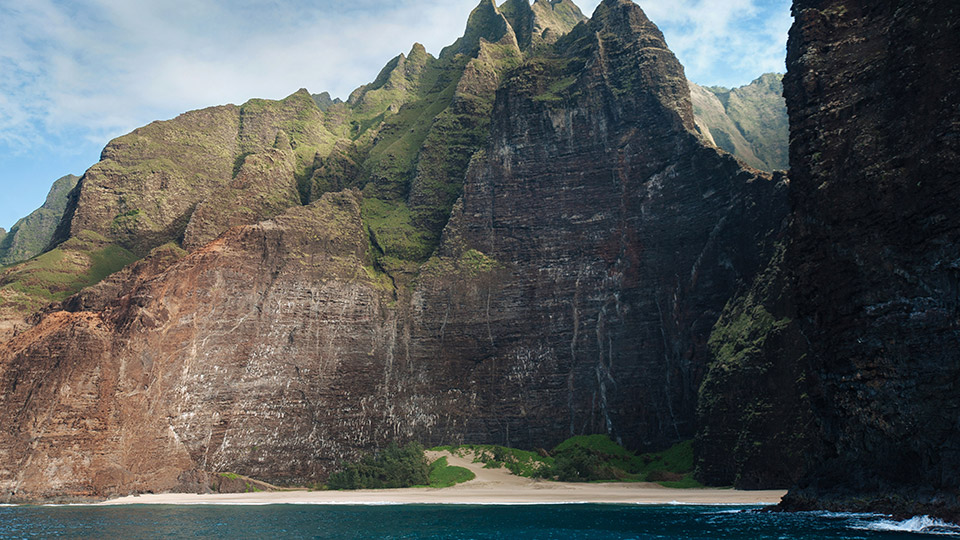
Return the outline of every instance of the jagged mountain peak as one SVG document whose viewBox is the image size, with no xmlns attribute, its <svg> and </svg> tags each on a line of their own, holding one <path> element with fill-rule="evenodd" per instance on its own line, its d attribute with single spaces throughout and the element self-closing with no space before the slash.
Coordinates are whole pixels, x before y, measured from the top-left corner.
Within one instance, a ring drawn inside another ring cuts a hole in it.
<svg viewBox="0 0 960 540">
<path fill-rule="evenodd" d="M 395 112 L 404 102 L 403 96 L 416 90 L 420 83 L 421 78 L 431 58 L 422 44 L 415 43 L 408 54 L 400 54 L 389 61 L 380 72 L 374 82 L 361 86 L 352 92 L 347 102 L 353 106 L 358 107 L 366 112 L 379 111 L 385 100 L 392 104 L 389 108 Z M 376 95 L 371 100 L 371 93 L 378 90 L 383 90 L 382 95 Z"/>
<path fill-rule="evenodd" d="M 506 35 L 513 32 L 511 25 L 493 0 L 482 0 L 479 4 L 470 14 L 463 36 L 454 43 L 441 51 L 440 58 L 447 58 L 459 54 L 474 56 L 480 48 L 480 38 L 490 42 L 498 42 Z"/>
<path fill-rule="evenodd" d="M 425 62 L 429 55 L 424 45 L 418 42 L 415 42 L 407 56 L 410 61 L 418 62 Z"/>
<path fill-rule="evenodd" d="M 528 0 L 506 0 L 499 8 L 500 12 L 506 17 L 516 33 L 519 45 L 522 50 L 535 49 L 544 44 L 551 44 L 568 32 L 579 23 L 587 19 L 576 5 L 570 0 L 537 0 L 531 5 Z"/>
<path fill-rule="evenodd" d="M 62 214 L 66 206 L 67 195 L 76 185 L 80 178 L 74 174 L 69 174 L 60 178 L 54 182 L 48 194 L 42 207 L 48 209 L 53 210 Z"/>
<path fill-rule="evenodd" d="M 659 28 L 649 19 L 638 5 L 628 0 L 606 0 L 598 6 L 590 20 L 577 26 L 557 42 L 556 52 L 567 57 L 579 59 L 590 70 L 604 73 L 602 80 L 616 99 L 632 103 L 630 110 L 653 112 L 651 105 L 658 102 L 661 107 L 657 112 L 663 114 L 661 122 L 651 128 L 672 130 L 679 124 L 682 128 L 695 133 L 696 129 L 689 89 L 682 65 L 667 45 Z M 630 68 L 611 68 L 621 56 L 632 58 Z"/>
<path fill-rule="evenodd" d="M 313 102 L 312 96 L 309 91 L 305 88 L 300 88 L 295 92 L 285 98 L 285 100 L 298 101 L 308 101 Z"/>
<path fill-rule="evenodd" d="M 561 34 L 568 32 L 577 24 L 588 19 L 582 12 L 578 6 L 571 0 L 536 0 L 531 8 L 535 14 L 540 25 L 541 31 L 548 30 L 552 30 Z"/>
<path fill-rule="evenodd" d="M 339 98 L 333 98 L 329 92 L 321 92 L 323 93 L 312 95 L 315 102 L 319 108 L 323 111 L 327 110 L 334 105 L 341 103 L 343 101 Z"/>
<path fill-rule="evenodd" d="M 630 0 L 604 0 L 596 9 L 590 21 L 591 26 L 608 30 L 621 35 L 636 35 L 657 42 L 662 48 L 666 48 L 664 36 L 657 26 L 647 16 L 640 6 Z"/>
</svg>

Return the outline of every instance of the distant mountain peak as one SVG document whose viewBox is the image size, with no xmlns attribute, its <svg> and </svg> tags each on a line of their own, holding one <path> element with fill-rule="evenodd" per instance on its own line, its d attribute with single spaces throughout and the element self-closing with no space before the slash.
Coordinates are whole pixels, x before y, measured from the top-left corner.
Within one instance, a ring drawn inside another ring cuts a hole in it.
<svg viewBox="0 0 960 540">
<path fill-rule="evenodd" d="M 66 209 L 68 196 L 77 184 L 80 178 L 71 174 L 60 178 L 53 183 L 43 205 L 38 209 L 20 220 L 6 233 L 0 235 L 0 264 L 6 265 L 27 260 L 43 252 L 49 245 Z"/>
<path fill-rule="evenodd" d="M 531 48 L 535 49 L 544 44 L 551 44 L 586 18 L 577 6 L 570 0 L 537 0 L 531 5 L 528 0 L 507 0 L 499 8 L 500 12 L 505 16 L 515 31 L 520 48 L 525 51 Z"/>
</svg>

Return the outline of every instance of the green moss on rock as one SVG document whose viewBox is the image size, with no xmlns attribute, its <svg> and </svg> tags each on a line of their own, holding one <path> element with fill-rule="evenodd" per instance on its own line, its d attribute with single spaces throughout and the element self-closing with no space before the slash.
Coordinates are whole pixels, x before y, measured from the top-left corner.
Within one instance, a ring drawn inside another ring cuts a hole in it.
<svg viewBox="0 0 960 540">
<path fill-rule="evenodd" d="M 748 489 L 784 488 L 796 481 L 804 471 L 807 452 L 812 442 L 812 415 L 809 397 L 800 393 L 797 381 L 805 378 L 808 368 L 808 343 L 791 316 L 793 307 L 789 298 L 784 296 L 785 286 L 789 278 L 783 267 L 784 246 L 780 245 L 766 269 L 750 288 L 728 302 L 709 339 L 709 348 L 713 358 L 701 385 L 698 403 L 698 431 L 695 443 L 698 479 L 708 485 L 733 486 Z"/>
</svg>

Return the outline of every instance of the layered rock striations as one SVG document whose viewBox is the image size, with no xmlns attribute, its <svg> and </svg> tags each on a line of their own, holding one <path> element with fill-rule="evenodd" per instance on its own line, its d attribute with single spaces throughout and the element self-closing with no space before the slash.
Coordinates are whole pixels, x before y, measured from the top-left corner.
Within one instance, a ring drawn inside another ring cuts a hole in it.
<svg viewBox="0 0 960 540">
<path fill-rule="evenodd" d="M 463 38 L 435 59 L 419 46 L 391 61 L 374 83 L 356 90 L 347 102 L 329 103 L 302 91 L 281 102 L 259 101 L 191 113 L 169 123 L 154 124 L 110 144 L 101 163 L 84 176 L 60 230 L 65 240 L 48 258 L 118 249 L 136 263 L 46 310 L 0 350 L 0 500 L 106 496 L 147 491 L 205 490 L 211 473 L 233 472 L 275 483 L 304 485 L 322 479 L 344 459 L 394 440 L 416 439 L 428 444 L 474 442 L 547 447 L 573 434 L 605 433 L 635 448 L 663 447 L 695 434 L 698 390 L 708 363 L 710 330 L 736 291 L 748 286 L 771 258 L 787 211 L 786 178 L 743 168 L 733 157 L 703 143 L 697 132 L 686 77 L 655 25 L 629 0 L 604 0 L 590 21 L 574 25 L 568 1 L 530 4 L 534 23 L 517 30 L 526 15 L 485 1 L 473 12 Z M 532 26 L 544 41 L 537 48 L 526 44 Z M 545 8 L 563 12 L 550 24 Z"/>
<path fill-rule="evenodd" d="M 778 252 L 753 286 L 731 302 L 711 335 L 714 357 L 701 394 L 698 468 L 706 481 L 752 486 L 785 479 L 794 484 L 783 508 L 881 512 L 902 515 L 930 514 L 960 520 L 960 436 L 960 306 L 957 302 L 960 225 L 952 209 L 960 194 L 956 180 L 960 175 L 960 17 L 954 5 L 937 1 L 883 2 L 797 0 L 794 4 L 795 23 L 791 31 L 784 88 L 791 121 L 791 220 Z"/>
<path fill-rule="evenodd" d="M 796 318 L 815 351 L 812 376 L 803 387 L 811 396 L 823 448 L 786 502 L 790 508 L 821 507 L 905 513 L 934 513 L 960 520 L 960 305 L 956 297 L 960 280 L 960 225 L 955 208 L 960 192 L 960 13 L 954 3 L 923 0 L 888 2 L 797 0 L 794 4 L 795 23 L 791 31 L 784 87 L 791 118 L 792 199 L 795 210 L 793 238 L 785 259 L 795 278 Z"/>
<path fill-rule="evenodd" d="M 533 445 L 588 431 L 603 431 L 633 447 L 659 446 L 693 435 L 695 398 L 704 367 L 707 334 L 738 282 L 753 275 L 763 263 L 766 233 L 777 228 L 786 211 L 785 192 L 777 181 L 741 170 L 735 160 L 701 144 L 693 132 L 693 116 L 682 70 L 656 29 L 631 2 L 604 2 L 590 21 L 559 41 L 553 56 L 531 61 L 510 75 L 499 89 L 490 146 L 473 160 L 461 204 L 450 223 L 437 263 L 445 271 L 423 277 L 438 294 L 424 295 L 424 311 L 436 317 L 425 330 L 445 337 L 430 356 L 474 357 L 511 374 L 500 393 L 487 393 L 490 413 L 474 417 L 483 426 L 473 429 L 512 444 Z M 477 253 L 486 256 L 495 276 L 479 288 L 468 276 Z M 744 230 L 756 233 L 745 241 Z"/>
</svg>

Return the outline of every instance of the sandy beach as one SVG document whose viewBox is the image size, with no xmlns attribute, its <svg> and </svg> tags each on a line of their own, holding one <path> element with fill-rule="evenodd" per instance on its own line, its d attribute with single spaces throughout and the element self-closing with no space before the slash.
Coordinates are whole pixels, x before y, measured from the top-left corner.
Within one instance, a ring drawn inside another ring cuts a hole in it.
<svg viewBox="0 0 960 540">
<path fill-rule="evenodd" d="M 420 488 L 382 490 L 332 491 L 286 491 L 233 494 L 158 494 L 126 497 L 99 503 L 105 505 L 156 504 L 168 505 L 237 504 L 256 505 L 279 504 L 551 504 L 578 503 L 643 504 L 771 505 L 779 502 L 786 491 L 740 491 L 729 489 L 671 489 L 652 483 L 568 483 L 534 480 L 513 475 L 504 469 L 484 469 L 481 465 L 464 458 L 446 453 L 428 453 L 430 460 L 446 456 L 450 465 L 468 468 L 476 474 L 475 480 L 444 489 Z"/>
</svg>

